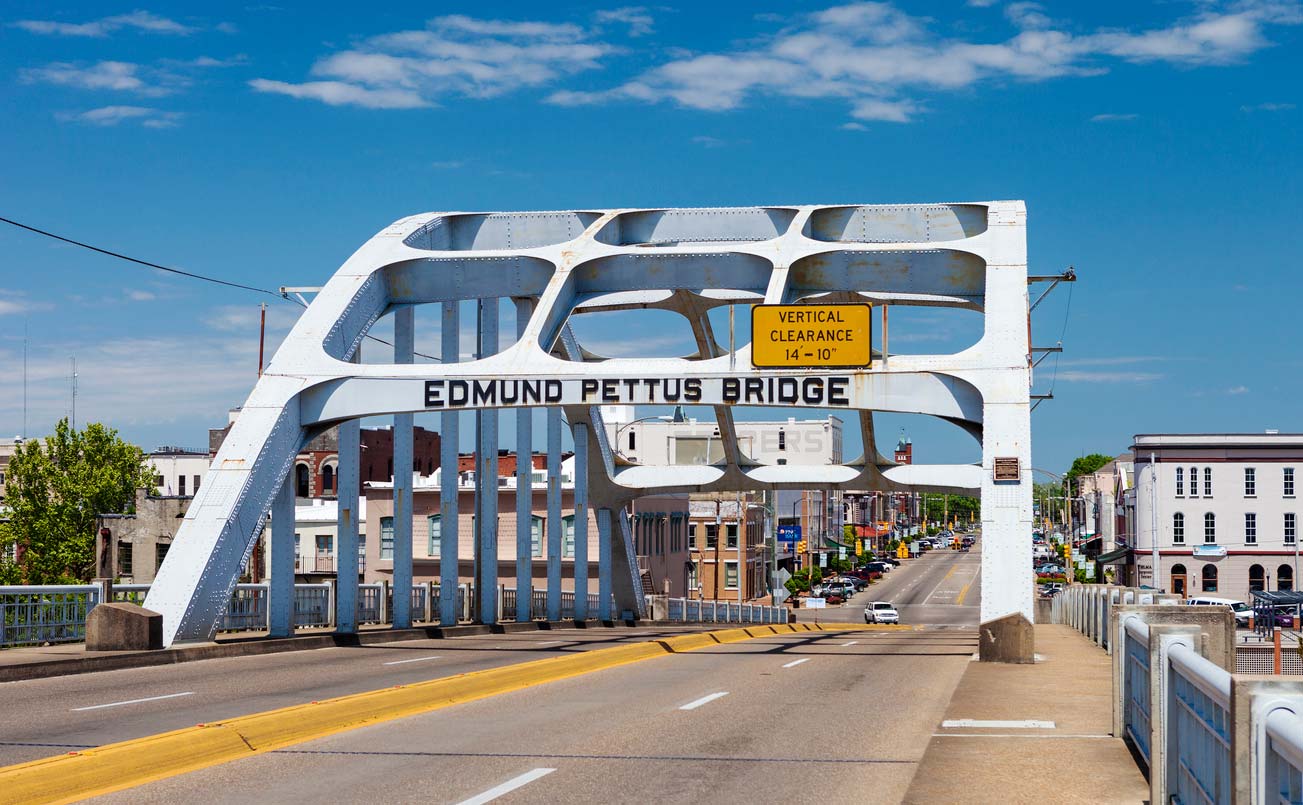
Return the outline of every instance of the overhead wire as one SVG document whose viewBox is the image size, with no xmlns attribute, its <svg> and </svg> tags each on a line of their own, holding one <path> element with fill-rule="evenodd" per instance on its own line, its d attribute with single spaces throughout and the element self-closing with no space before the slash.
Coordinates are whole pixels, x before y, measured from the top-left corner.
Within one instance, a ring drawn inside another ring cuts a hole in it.
<svg viewBox="0 0 1303 805">
<path fill-rule="evenodd" d="M 100 247 L 8 218 L 0 215 L 0 221 L 32 233 L 128 262 L 169 273 L 236 289 L 269 295 L 281 300 L 297 304 L 305 309 L 309 306 L 301 300 L 294 299 L 282 292 L 235 282 L 159 264 Z M 367 333 L 364 338 L 393 348 L 393 343 Z M 414 355 L 436 361 L 440 359 L 430 355 L 414 351 Z"/>
</svg>

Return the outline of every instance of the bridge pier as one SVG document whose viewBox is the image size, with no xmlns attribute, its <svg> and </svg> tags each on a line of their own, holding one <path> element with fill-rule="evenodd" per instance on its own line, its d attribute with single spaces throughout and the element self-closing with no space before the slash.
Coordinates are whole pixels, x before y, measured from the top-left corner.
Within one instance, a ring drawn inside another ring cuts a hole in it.
<svg viewBox="0 0 1303 805">
<path fill-rule="evenodd" d="M 459 412 L 451 411 L 440 414 L 440 451 L 441 477 L 440 500 L 440 586 L 439 621 L 442 626 L 456 626 L 459 618 L 457 602 L 460 580 L 459 537 Z M 456 364 L 460 359 L 460 331 L 458 302 L 442 302 L 441 331 L 441 358 L 444 365 Z"/>
<path fill-rule="evenodd" d="M 356 633 L 358 624 L 357 616 L 359 581 L 359 531 L 357 517 L 360 480 L 360 420 L 352 419 L 338 424 L 337 529 L 335 619 L 337 632 L 347 634 Z"/>
<path fill-rule="evenodd" d="M 474 527 L 475 575 L 477 603 L 475 621 L 481 624 L 496 624 L 498 620 L 498 521 L 499 501 L 497 480 L 498 474 L 498 413 L 496 409 L 481 409 L 476 411 L 477 460 L 476 465 L 476 515 Z M 478 300 L 478 358 L 482 360 L 495 354 L 499 346 L 498 328 L 499 322 L 498 299 L 490 297 Z"/>
<path fill-rule="evenodd" d="M 412 622 L 411 609 L 413 570 L 413 464 L 414 460 L 413 417 L 412 413 L 400 413 L 393 416 L 393 577 L 393 603 L 391 623 L 395 629 L 409 628 Z M 396 364 L 410 364 L 414 362 L 414 309 L 410 306 L 404 306 L 394 311 L 394 360 Z"/>
</svg>

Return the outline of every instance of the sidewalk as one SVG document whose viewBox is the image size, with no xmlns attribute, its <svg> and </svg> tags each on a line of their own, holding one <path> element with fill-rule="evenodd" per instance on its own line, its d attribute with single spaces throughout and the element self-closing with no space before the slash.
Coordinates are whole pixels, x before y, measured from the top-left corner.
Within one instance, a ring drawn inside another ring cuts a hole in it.
<svg viewBox="0 0 1303 805">
<path fill-rule="evenodd" d="M 918 768 L 904 801 L 912 803 L 967 802 L 1016 803 L 1139 803 L 1149 800 L 1149 785 L 1122 740 L 1112 737 L 1112 690 L 1110 658 L 1104 651 L 1066 625 L 1035 625 L 1037 664 L 1025 665 L 971 663 L 962 678 Z"/>
</svg>

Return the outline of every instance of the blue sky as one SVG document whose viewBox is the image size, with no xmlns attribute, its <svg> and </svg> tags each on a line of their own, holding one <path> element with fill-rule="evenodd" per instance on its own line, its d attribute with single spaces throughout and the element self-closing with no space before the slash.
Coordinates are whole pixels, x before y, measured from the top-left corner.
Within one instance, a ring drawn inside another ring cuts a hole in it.
<svg viewBox="0 0 1303 805">
<path fill-rule="evenodd" d="M 0 148 L 0 214 L 144 258 L 257 286 L 319 285 L 360 243 L 393 219 L 423 210 L 1027 200 L 1032 272 L 1078 268 L 1070 313 L 1062 290 L 1035 311 L 1035 342 L 1052 345 L 1064 331 L 1065 354 L 1038 369 L 1036 388 L 1056 395 L 1034 413 L 1034 464 L 1059 471 L 1080 453 L 1121 451 L 1137 431 L 1300 430 L 1299 285 L 1292 240 L 1300 218 L 1300 4 L 1286 1 L 1047 4 L 971 0 L 966 3 L 720 3 L 665 6 L 511 3 L 380 4 L 368 15 L 341 4 L 231 6 L 196 17 L 194 4 L 137 5 L 6 3 L 0 26 Z M 0 230 L 0 434 L 22 431 L 21 355 L 25 325 L 28 335 L 28 434 L 41 434 L 69 409 L 69 357 L 79 362 L 78 420 L 104 420 L 142 444 L 204 445 L 205 430 L 245 397 L 255 376 L 258 296 L 155 273 L 6 228 Z M 892 318 L 893 349 L 944 352 L 972 343 L 979 321 L 972 313 L 902 312 Z M 920 461 L 972 460 L 976 446 L 949 426 L 885 416 L 879 427 L 888 437 L 906 426 Z M 613 354 L 637 354 L 629 335 L 664 336 L 656 323 L 607 320 L 580 332 Z M 269 314 L 273 344 L 293 322 L 294 307 L 273 301 Z"/>
</svg>

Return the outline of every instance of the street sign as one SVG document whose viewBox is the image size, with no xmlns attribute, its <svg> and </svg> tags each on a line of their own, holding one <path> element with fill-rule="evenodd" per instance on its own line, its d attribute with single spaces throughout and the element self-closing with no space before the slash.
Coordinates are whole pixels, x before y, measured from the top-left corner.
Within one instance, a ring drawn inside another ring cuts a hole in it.
<svg viewBox="0 0 1303 805">
<path fill-rule="evenodd" d="M 850 368 L 868 367 L 871 362 L 871 306 L 867 304 L 823 305 L 753 305 L 752 310 L 752 364 L 757 368 Z"/>
<path fill-rule="evenodd" d="M 821 568 L 827 566 L 827 553 L 821 551 L 818 556 L 819 556 L 819 565 Z"/>
<path fill-rule="evenodd" d="M 846 549 L 843 545 L 838 548 L 838 557 L 840 561 L 846 559 Z"/>
<path fill-rule="evenodd" d="M 812 598 L 814 597 L 804 599 L 805 607 L 813 609 L 822 608 L 826 608 L 826 600 L 823 598 Z"/>
</svg>

